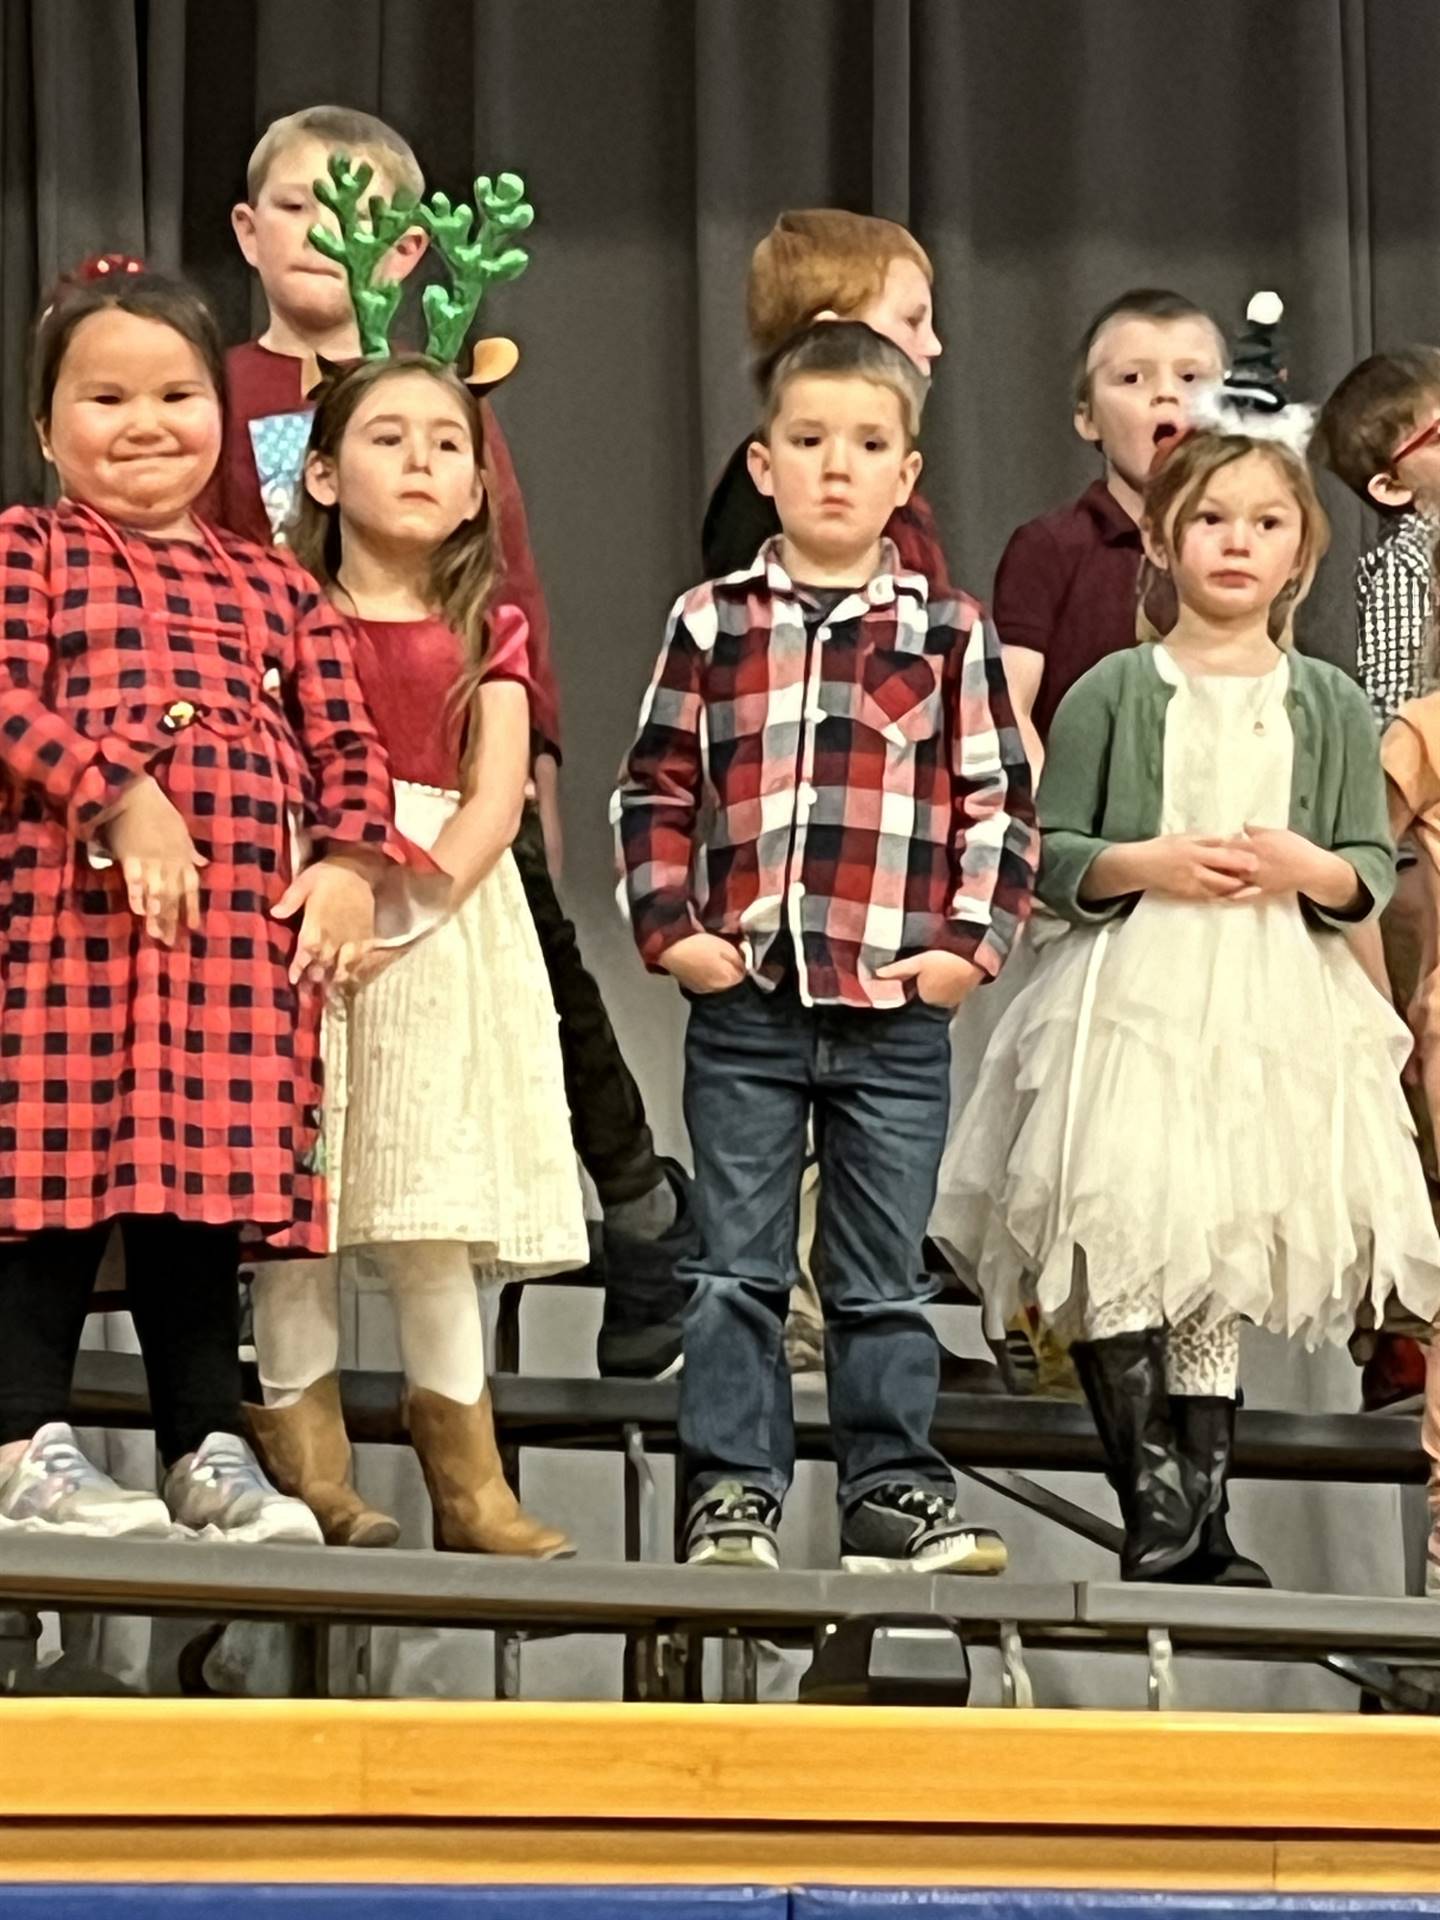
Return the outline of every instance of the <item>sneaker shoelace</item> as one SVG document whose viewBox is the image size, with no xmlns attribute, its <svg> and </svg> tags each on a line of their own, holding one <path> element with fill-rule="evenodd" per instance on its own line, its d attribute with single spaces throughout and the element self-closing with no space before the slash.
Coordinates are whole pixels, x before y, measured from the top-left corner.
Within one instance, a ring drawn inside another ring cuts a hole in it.
<svg viewBox="0 0 1440 1920">
<path fill-rule="evenodd" d="M 191 1465 L 190 1474 L 192 1479 L 227 1493 L 235 1492 L 264 1491 L 257 1468 L 238 1447 L 234 1449 L 217 1447 Z"/>
<path fill-rule="evenodd" d="M 106 1478 L 83 1453 L 75 1442 L 56 1438 L 46 1443 L 37 1456 L 37 1463 L 45 1475 L 57 1482 L 63 1493 L 74 1493 L 87 1484 L 101 1483 Z"/>
<path fill-rule="evenodd" d="M 714 1509 L 714 1517 L 719 1520 L 761 1524 L 765 1524 L 767 1501 L 765 1496 L 752 1491 L 742 1489 L 735 1492 L 722 1495 L 718 1500 Z"/>
<path fill-rule="evenodd" d="M 950 1504 L 943 1496 L 912 1485 L 899 1492 L 893 1503 L 900 1511 L 917 1515 L 930 1525 L 944 1524 L 952 1517 Z"/>
</svg>

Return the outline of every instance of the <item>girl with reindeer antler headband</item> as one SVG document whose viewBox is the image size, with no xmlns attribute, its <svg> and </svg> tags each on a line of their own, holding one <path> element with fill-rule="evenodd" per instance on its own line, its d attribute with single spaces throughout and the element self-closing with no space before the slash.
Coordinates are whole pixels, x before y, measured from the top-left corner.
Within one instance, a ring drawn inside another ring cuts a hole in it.
<svg viewBox="0 0 1440 1920">
<path fill-rule="evenodd" d="M 501 424 L 488 399 L 481 397 L 486 487 L 496 545 L 496 602 L 517 608 L 526 621 L 533 788 L 513 848 L 559 1014 L 574 1143 L 601 1205 L 607 1280 L 597 1356 L 602 1372 L 656 1375 L 675 1362 L 680 1348 L 679 1318 L 688 1290 L 675 1277 L 676 1264 L 696 1243 L 686 1175 L 677 1163 L 658 1155 L 641 1096 L 559 893 L 562 840 L 559 787 L 562 735 L 545 597 L 530 546 L 525 506 Z M 352 182 L 357 217 L 363 195 L 424 189 L 416 157 L 397 133 L 372 117 L 334 108 L 309 108 L 268 128 L 249 164 L 248 200 L 233 213 L 239 243 L 262 282 L 271 322 L 259 339 L 232 348 L 227 358 L 228 392 L 220 484 L 205 496 L 202 513 L 257 540 L 281 537 L 298 498 L 321 356 L 343 361 L 362 356 L 345 266 L 318 253 L 307 237 L 318 215 L 339 230 L 339 214 L 324 200 L 341 192 L 329 165 L 337 148 L 375 168 L 367 190 Z M 415 218 L 375 264 L 371 282 L 404 279 L 431 242 Z M 471 375 L 493 383 L 515 361 L 513 345 L 482 342 L 470 360 Z M 438 251 L 456 212 L 435 203 Z M 502 255 L 522 230 L 495 235 Z"/>
<path fill-rule="evenodd" d="M 1003 1325 L 1023 1300 L 1068 1334 L 1124 1516 L 1123 1577 L 1239 1585 L 1270 1584 L 1228 1535 L 1227 1480 L 1234 1442 L 1239 1326 L 1245 1320 L 1314 1343 L 1347 1340 L 1358 1318 L 1379 1324 L 1395 1303 L 1428 1326 L 1440 1308 L 1440 1249 L 1399 1080 L 1409 1036 L 1371 984 L 1345 935 L 1385 906 L 1394 875 L 1377 741 L 1364 695 L 1339 669 L 1291 650 L 1292 621 L 1327 543 L 1328 526 L 1303 454 L 1312 414 L 1288 403 L 1278 353 L 1279 301 L 1271 294 L 1253 302 L 1234 376 L 1193 410 L 1190 427 L 1159 451 L 1144 496 L 1146 644 L 1109 656 L 1069 690 L 1054 719 L 1038 801 L 1043 846 L 1038 895 L 1066 923 L 998 1027 L 946 1157 L 933 1230 L 978 1277 L 992 1322 Z"/>
<path fill-rule="evenodd" d="M 364 969 L 366 984 L 331 1010 L 326 1027 L 326 1139 L 333 1249 L 354 1255 L 389 1284 L 407 1385 L 409 1427 L 431 1494 L 439 1547 L 549 1558 L 572 1551 L 564 1535 L 525 1514 L 504 1479 L 491 1414 L 476 1277 L 529 1276 L 584 1264 L 588 1250 L 551 989 L 510 846 L 519 824 L 530 758 L 525 616 L 494 596 L 496 554 L 484 469 L 484 430 L 476 395 L 454 366 L 487 287 L 522 271 L 526 256 L 512 241 L 532 219 L 518 178 L 476 182 L 482 218 L 436 194 L 430 202 L 370 200 L 368 221 L 359 216 L 369 172 L 337 156 L 316 193 L 337 214 L 338 234 L 316 227 L 312 244 L 345 270 L 368 358 L 322 378 L 290 545 L 354 628 L 357 670 L 396 775 L 397 816 L 454 880 L 451 916 L 395 964 L 382 951 Z M 255 1342 L 265 1404 L 250 1410 L 256 1440 L 279 1484 L 309 1503 L 331 1543 L 382 1546 L 397 1537 L 396 1523 L 354 1493 L 337 1386 L 339 1270 L 332 1258 L 263 1265 L 254 1272 Z M 453 278 L 426 291 L 427 352 L 390 354 L 388 336 L 399 288 L 376 280 L 375 267 L 398 232 L 418 222 L 431 234 Z M 489 342 L 470 364 L 488 377 L 504 350 Z"/>
</svg>

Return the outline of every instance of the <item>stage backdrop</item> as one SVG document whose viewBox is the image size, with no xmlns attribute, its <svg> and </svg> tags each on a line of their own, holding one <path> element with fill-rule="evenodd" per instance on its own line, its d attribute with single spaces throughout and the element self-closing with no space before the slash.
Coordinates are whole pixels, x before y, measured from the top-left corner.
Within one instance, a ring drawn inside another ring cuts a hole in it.
<svg viewBox="0 0 1440 1920">
<path fill-rule="evenodd" d="M 1083 0 L 251 0 L 7 0 L 0 15 L 0 489 L 7 500 L 38 496 L 22 374 L 26 331 L 42 288 L 57 270 L 94 248 L 127 248 L 190 271 L 211 291 L 234 338 L 260 318 L 227 222 L 254 138 L 271 116 L 329 100 L 377 111 L 410 135 L 433 182 L 461 192 L 475 171 L 519 170 L 538 211 L 531 272 L 495 299 L 489 320 L 521 341 L 524 364 L 499 401 L 519 466 L 553 614 L 567 712 L 567 894 L 666 1143 L 678 1146 L 679 1002 L 670 986 L 643 977 L 614 909 L 605 802 L 674 593 L 693 581 L 706 486 L 753 417 L 745 370 L 742 286 L 747 254 L 781 207 L 830 203 L 891 216 L 912 226 L 936 261 L 938 323 L 946 343 L 925 428 L 926 481 L 959 579 L 983 596 L 1010 528 L 1082 488 L 1097 468 L 1069 426 L 1072 345 L 1092 309 L 1130 284 L 1175 284 L 1231 319 L 1256 287 L 1278 287 L 1288 304 L 1297 387 L 1318 397 L 1373 345 L 1434 336 L 1440 282 L 1440 9 L 1376 0 Z M 1252 1493 L 1282 1579 L 1394 1590 L 1394 1558 L 1378 1550 L 1377 1494 L 1335 1495 L 1324 1513 L 1280 1488 Z M 1350 649 L 1348 580 L 1361 514 L 1340 502 L 1336 547 L 1305 637 L 1342 660 Z M 1273 1377 L 1249 1375 L 1251 1398 L 1354 1404 L 1354 1380 L 1342 1355 L 1316 1390 L 1284 1358 Z M 1100 1573 L 1108 1560 L 1023 1521 L 1010 1529 L 1018 1567 Z M 531 1352 L 549 1367 L 586 1364 L 592 1328 L 569 1306 Z M 799 1559 L 833 1550 L 833 1521 L 821 1504 Z M 589 1540 L 589 1499 L 570 1510 L 571 1469 L 553 1511 Z"/>
<path fill-rule="evenodd" d="M 570 891 L 629 1038 L 650 1037 L 652 1092 L 666 1124 L 674 1123 L 670 998 L 638 977 L 610 909 L 604 802 L 672 593 L 692 579 L 705 486 L 750 420 L 740 290 L 748 251 L 781 206 L 832 203 L 908 221 L 935 257 L 939 322 L 946 343 L 926 426 L 927 481 L 960 579 L 984 595 L 1008 530 L 1087 481 L 1092 458 L 1069 430 L 1067 384 L 1072 343 L 1091 309 L 1128 283 L 1175 284 L 1232 316 L 1255 286 L 1276 285 L 1289 303 L 1297 383 L 1318 395 L 1372 345 L 1432 335 L 1439 293 L 1440 10 L 1361 0 L 1191 0 L 1183 9 L 1137 0 L 1027 0 L 1022 7 L 963 0 L 333 0 L 11 0 L 0 12 L 0 486 L 6 500 L 34 496 L 41 482 L 27 432 L 22 343 L 41 288 L 87 250 L 122 246 L 191 270 L 215 295 L 230 333 L 243 334 L 258 314 L 227 224 L 253 138 L 272 115 L 327 99 L 376 110 L 409 133 L 431 178 L 455 189 L 479 169 L 522 171 L 539 212 L 531 273 L 495 299 L 493 318 L 520 338 L 526 363 L 502 399 L 552 600 L 568 709 Z M 1342 506 L 1328 585 L 1311 623 L 1311 643 L 1343 659 L 1349 644 L 1346 576 L 1361 516 Z"/>
</svg>

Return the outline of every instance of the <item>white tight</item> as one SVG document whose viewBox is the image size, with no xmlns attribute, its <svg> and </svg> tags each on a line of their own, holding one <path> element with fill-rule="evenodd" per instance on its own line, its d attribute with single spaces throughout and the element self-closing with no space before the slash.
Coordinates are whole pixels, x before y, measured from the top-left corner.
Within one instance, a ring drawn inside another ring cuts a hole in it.
<svg viewBox="0 0 1440 1920">
<path fill-rule="evenodd" d="M 358 1258 L 388 1283 L 394 1308 L 403 1369 L 409 1385 L 467 1404 L 478 1402 L 486 1381 L 484 1343 L 479 1298 L 467 1247 L 459 1242 L 416 1242 L 367 1247 Z M 254 1268 L 252 1291 L 257 1358 L 265 1406 L 282 1408 L 295 1404 L 310 1385 L 337 1370 L 339 1363 L 339 1269 L 335 1258 L 268 1262 Z"/>
</svg>

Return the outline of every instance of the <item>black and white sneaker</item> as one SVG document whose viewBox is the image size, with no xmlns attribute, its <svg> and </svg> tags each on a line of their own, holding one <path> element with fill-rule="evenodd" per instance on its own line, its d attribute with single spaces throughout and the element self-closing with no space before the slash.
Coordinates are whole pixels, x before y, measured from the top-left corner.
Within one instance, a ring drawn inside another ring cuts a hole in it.
<svg viewBox="0 0 1440 1920">
<path fill-rule="evenodd" d="M 931 1488 L 895 1483 L 878 1487 L 851 1508 L 842 1521 L 842 1567 L 849 1572 L 912 1572 L 993 1575 L 1005 1572 L 1008 1556 L 1002 1537 L 992 1529 L 967 1524 L 960 1519 L 952 1502 Z"/>
<path fill-rule="evenodd" d="M 774 1570 L 779 1566 L 777 1534 L 781 1507 L 765 1490 L 746 1486 L 736 1480 L 718 1483 L 692 1505 L 686 1523 L 685 1554 L 687 1564 L 752 1567 Z"/>
</svg>

